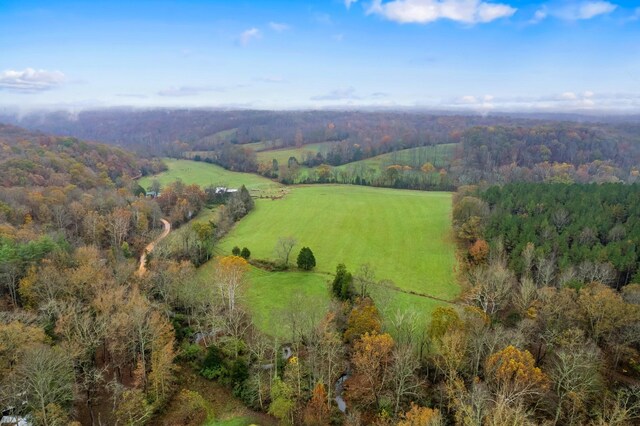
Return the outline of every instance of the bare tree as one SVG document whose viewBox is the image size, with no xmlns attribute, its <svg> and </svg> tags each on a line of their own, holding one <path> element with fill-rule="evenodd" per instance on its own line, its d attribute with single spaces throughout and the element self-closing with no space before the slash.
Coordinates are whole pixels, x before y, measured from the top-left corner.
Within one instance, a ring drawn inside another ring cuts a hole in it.
<svg viewBox="0 0 640 426">
<path fill-rule="evenodd" d="M 555 277 L 555 273 L 556 269 L 555 260 L 552 256 L 546 257 L 541 255 L 536 259 L 537 273 L 537 284 L 542 287 L 549 286 L 553 281 Z"/>
<path fill-rule="evenodd" d="M 505 307 L 509 300 L 514 282 L 513 273 L 500 263 L 494 263 L 484 267 L 475 268 L 471 273 L 470 282 L 475 287 L 469 292 L 468 299 L 469 301 L 479 307 L 487 314 L 492 315 Z"/>
<path fill-rule="evenodd" d="M 354 283 L 360 297 L 364 297 L 368 296 L 368 291 L 371 286 L 375 283 L 375 269 L 368 263 L 360 265 L 360 266 L 354 278 Z"/>
<path fill-rule="evenodd" d="M 395 402 L 395 414 L 400 412 L 402 402 L 408 397 L 414 397 L 418 396 L 418 391 L 422 384 L 416 374 L 419 367 L 419 361 L 414 354 L 413 347 L 409 346 L 398 347 L 394 350 L 393 359 L 391 385 L 393 389 Z"/>
<path fill-rule="evenodd" d="M 52 405 L 63 407 L 73 400 L 74 372 L 71 360 L 66 353 L 58 348 L 52 348 L 46 345 L 42 345 L 25 353 L 23 360 L 16 368 L 7 382 L 10 389 L 3 389 L 3 395 L 12 395 L 20 399 L 14 402 L 14 406 L 21 407 L 26 401 L 26 407 L 29 412 L 36 415 L 41 421 L 43 425 L 48 426 L 53 424 L 50 415 Z"/>
<path fill-rule="evenodd" d="M 107 229 L 112 239 L 112 246 L 118 248 L 121 246 L 129 232 L 131 217 L 131 213 L 127 210 L 119 207 L 107 216 Z"/>
<path fill-rule="evenodd" d="M 18 284 L 21 271 L 20 264 L 17 258 L 7 260 L 0 263 L 0 282 L 8 289 L 13 305 L 17 307 L 17 296 Z"/>
<path fill-rule="evenodd" d="M 277 258 L 281 261 L 283 265 L 288 265 L 290 255 L 293 249 L 297 242 L 295 238 L 290 236 L 286 237 L 281 237 L 276 244 L 275 251 Z"/>
</svg>

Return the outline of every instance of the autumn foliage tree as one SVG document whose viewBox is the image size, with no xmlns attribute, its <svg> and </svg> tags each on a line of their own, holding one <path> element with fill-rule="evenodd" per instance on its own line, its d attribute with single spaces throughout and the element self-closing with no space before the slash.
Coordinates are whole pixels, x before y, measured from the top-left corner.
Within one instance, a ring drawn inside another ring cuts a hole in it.
<svg viewBox="0 0 640 426">
<path fill-rule="evenodd" d="M 401 416 L 401 420 L 397 424 L 397 426 L 439 426 L 443 424 L 443 420 L 438 409 L 434 409 L 417 405 L 418 404 L 411 403 L 411 409 Z"/>
<path fill-rule="evenodd" d="M 330 408 L 327 402 L 327 394 L 323 383 L 319 382 L 314 387 L 311 398 L 304 409 L 303 416 L 304 424 L 311 426 L 326 426 L 330 424 L 329 418 Z"/>
<path fill-rule="evenodd" d="M 539 397 L 542 393 L 548 389 L 549 383 L 548 377 L 542 372 L 540 368 L 536 367 L 534 359 L 530 352 L 526 350 L 520 350 L 510 345 L 505 348 L 489 356 L 485 365 L 485 372 L 488 382 L 493 388 L 499 394 L 505 399 L 508 404 L 521 402 Z"/>
<path fill-rule="evenodd" d="M 482 239 L 477 239 L 469 249 L 469 254 L 471 259 L 474 264 L 479 264 L 484 263 L 487 259 L 490 251 L 488 243 Z"/>
<path fill-rule="evenodd" d="M 352 342 L 359 338 L 366 333 L 379 333 L 382 327 L 382 323 L 378 309 L 370 298 L 364 298 L 357 301 L 356 305 L 352 308 L 347 320 L 347 327 L 344 333 L 344 339 L 349 342 Z"/>
<path fill-rule="evenodd" d="M 378 407 L 380 399 L 387 388 L 391 379 L 394 342 L 393 338 L 387 333 L 379 334 L 375 332 L 371 333 L 366 332 L 362 337 L 355 342 L 352 358 L 355 373 L 347 382 L 347 394 L 348 398 L 363 407 Z"/>
<path fill-rule="evenodd" d="M 224 300 L 229 312 L 235 309 L 241 288 L 245 285 L 245 277 L 248 267 L 248 262 L 243 258 L 239 256 L 227 256 L 220 258 L 217 262 L 216 273 L 215 277 L 222 300 Z"/>
</svg>

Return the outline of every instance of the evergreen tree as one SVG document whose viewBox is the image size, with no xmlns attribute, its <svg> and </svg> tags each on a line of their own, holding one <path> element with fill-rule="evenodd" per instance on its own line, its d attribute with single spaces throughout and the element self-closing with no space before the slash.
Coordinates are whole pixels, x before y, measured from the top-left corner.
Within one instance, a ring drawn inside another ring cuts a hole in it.
<svg viewBox="0 0 640 426">
<path fill-rule="evenodd" d="M 248 212 L 252 210 L 254 206 L 254 201 L 250 195 L 248 190 L 247 189 L 244 185 L 242 185 L 239 191 L 239 195 L 241 200 L 245 207 L 246 212 Z"/>
<path fill-rule="evenodd" d="M 300 251 L 297 260 L 297 266 L 301 269 L 305 270 L 309 270 L 313 269 L 316 265 L 315 257 L 309 247 L 303 247 Z"/>
<path fill-rule="evenodd" d="M 336 275 L 332 284 L 332 292 L 337 299 L 347 300 L 351 298 L 352 292 L 351 288 L 353 280 L 352 274 L 348 272 L 344 264 L 339 264 L 336 269 Z"/>
<path fill-rule="evenodd" d="M 245 247 L 241 250 L 240 255 L 241 257 L 245 259 L 247 259 L 249 258 L 251 254 L 249 249 L 246 247 Z"/>
</svg>

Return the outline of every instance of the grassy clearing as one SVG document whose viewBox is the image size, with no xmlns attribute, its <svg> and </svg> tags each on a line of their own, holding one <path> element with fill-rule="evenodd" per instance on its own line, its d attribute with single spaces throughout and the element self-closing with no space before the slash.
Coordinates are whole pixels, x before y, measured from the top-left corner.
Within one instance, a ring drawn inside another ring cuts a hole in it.
<svg viewBox="0 0 640 426">
<path fill-rule="evenodd" d="M 439 192 L 402 191 L 387 189 L 338 185 L 294 186 L 288 196 L 280 200 L 257 200 L 255 210 L 240 222 L 221 243 L 221 249 L 228 253 L 234 245 L 249 247 L 254 258 L 273 259 L 275 245 L 280 237 L 293 236 L 299 242 L 294 249 L 292 263 L 302 246 L 309 246 L 315 254 L 318 272 L 333 273 L 338 263 L 344 263 L 353 272 L 360 264 L 369 263 L 375 267 L 377 278 L 393 280 L 400 289 L 418 292 L 445 299 L 454 299 L 459 291 L 454 279 L 455 256 L 450 231 L 451 194 Z"/>
<path fill-rule="evenodd" d="M 440 145 L 419 147 L 402 150 L 385 154 L 359 161 L 350 163 L 337 167 L 337 169 L 355 168 L 362 167 L 378 170 L 387 166 L 396 164 L 399 165 L 407 165 L 416 168 L 420 168 L 425 162 L 430 162 L 437 168 L 448 166 L 454 153 L 457 144 L 442 144 Z"/>
<path fill-rule="evenodd" d="M 300 164 L 303 161 L 305 153 L 310 152 L 314 154 L 314 155 L 319 152 L 326 153 L 331 145 L 335 144 L 335 142 L 323 142 L 310 144 L 297 148 L 289 148 L 257 152 L 257 159 L 259 163 L 265 162 L 270 163 L 274 159 L 276 159 L 280 165 L 286 165 L 290 157 L 295 157 Z"/>
<path fill-rule="evenodd" d="M 269 272 L 251 267 L 248 277 L 248 284 L 244 290 L 242 303 L 250 310 L 254 324 L 265 333 L 287 339 L 290 335 L 290 331 L 285 324 L 287 314 L 298 305 L 306 306 L 308 314 L 312 309 L 318 315 L 323 315 L 327 308 L 330 300 L 327 283 L 333 278 L 327 274 L 298 272 Z M 214 262 L 209 262 L 201 267 L 198 271 L 200 279 L 211 279 L 214 271 Z"/>
<path fill-rule="evenodd" d="M 255 268 L 251 268 L 248 279 L 248 284 L 244 291 L 243 302 L 251 313 L 254 322 L 258 329 L 267 334 L 286 340 L 292 336 L 287 315 L 293 311 L 299 311 L 300 306 L 304 306 L 305 315 L 321 318 L 329 308 L 330 296 L 329 286 L 334 276 L 324 273 L 310 273 L 293 271 L 287 272 L 267 272 Z M 432 299 L 409 294 L 388 289 L 377 289 L 372 292 L 378 306 L 382 311 L 383 317 L 388 321 L 398 312 L 415 312 L 427 321 L 432 311 L 444 303 Z M 200 279 L 210 279 L 213 273 L 213 261 L 199 269 Z"/>
<path fill-rule="evenodd" d="M 197 184 L 203 187 L 211 185 L 235 188 L 245 185 L 254 195 L 258 193 L 263 194 L 275 194 L 280 192 L 283 188 L 283 186 L 266 178 L 254 174 L 234 172 L 212 164 L 187 160 L 166 159 L 162 160 L 167 164 L 169 170 L 154 176 L 148 176 L 140 179 L 139 184 L 146 189 L 151 183 L 156 178 L 163 186 L 179 180 L 187 184 Z"/>
</svg>

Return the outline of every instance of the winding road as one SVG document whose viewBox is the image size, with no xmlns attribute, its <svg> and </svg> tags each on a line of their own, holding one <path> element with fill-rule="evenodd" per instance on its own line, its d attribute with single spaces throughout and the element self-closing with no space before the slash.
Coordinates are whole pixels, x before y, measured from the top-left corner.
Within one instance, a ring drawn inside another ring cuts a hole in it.
<svg viewBox="0 0 640 426">
<path fill-rule="evenodd" d="M 146 265 L 147 255 L 152 252 L 156 245 L 170 233 L 171 229 L 171 225 L 166 219 L 161 219 L 164 229 L 161 235 L 156 239 L 147 245 L 144 250 L 140 258 L 140 262 L 138 270 L 138 275 L 141 276 L 145 274 L 147 269 L 146 270 Z"/>
</svg>

